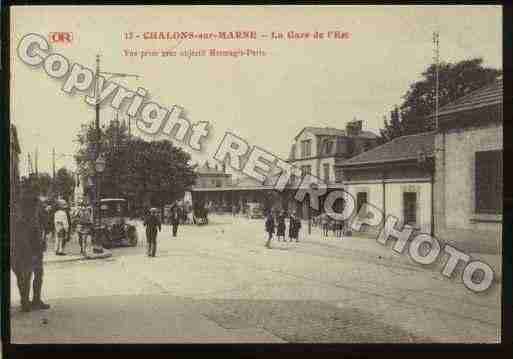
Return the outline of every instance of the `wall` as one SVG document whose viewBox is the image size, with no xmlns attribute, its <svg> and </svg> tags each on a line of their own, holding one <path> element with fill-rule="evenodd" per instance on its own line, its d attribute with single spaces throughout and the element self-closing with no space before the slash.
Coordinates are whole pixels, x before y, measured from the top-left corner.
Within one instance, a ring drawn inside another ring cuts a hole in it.
<svg viewBox="0 0 513 359">
<path fill-rule="evenodd" d="M 383 211 L 385 215 L 394 215 L 402 221 L 403 215 L 403 192 L 417 192 L 417 224 L 416 228 L 420 231 L 426 233 L 430 233 L 431 229 L 431 185 L 428 180 L 420 181 L 404 181 L 400 179 L 394 180 L 385 180 L 385 203 L 383 203 L 383 181 L 369 181 L 364 183 L 352 182 L 344 182 L 344 189 L 351 194 L 356 202 L 357 192 L 367 192 L 367 202 L 372 205 Z"/>
<path fill-rule="evenodd" d="M 475 212 L 475 152 L 479 151 L 503 149 L 502 125 L 491 123 L 487 125 L 446 130 L 435 137 L 436 159 L 435 200 L 435 229 L 437 236 L 453 243 L 463 249 L 474 251 L 493 253 L 497 252 L 501 246 L 502 216 L 478 216 Z"/>
<path fill-rule="evenodd" d="M 319 160 L 319 169 L 320 167 L 319 174 L 319 178 L 324 181 L 324 172 L 323 168 L 324 164 L 328 164 L 330 166 L 329 183 L 331 183 L 335 182 L 335 171 L 334 169 L 335 159 L 336 158 L 333 157 L 329 158 L 323 158 Z"/>
</svg>

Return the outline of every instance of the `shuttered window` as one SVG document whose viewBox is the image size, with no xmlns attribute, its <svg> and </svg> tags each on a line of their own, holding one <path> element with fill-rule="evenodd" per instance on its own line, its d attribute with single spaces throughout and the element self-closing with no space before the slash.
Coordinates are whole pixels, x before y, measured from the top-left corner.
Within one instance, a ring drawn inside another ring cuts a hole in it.
<svg viewBox="0 0 513 359">
<path fill-rule="evenodd" d="M 495 150 L 493 151 L 484 151 L 475 153 L 475 204 L 477 213 L 483 213 L 498 214 L 502 213 L 502 197 L 503 171 L 502 150 Z"/>
</svg>

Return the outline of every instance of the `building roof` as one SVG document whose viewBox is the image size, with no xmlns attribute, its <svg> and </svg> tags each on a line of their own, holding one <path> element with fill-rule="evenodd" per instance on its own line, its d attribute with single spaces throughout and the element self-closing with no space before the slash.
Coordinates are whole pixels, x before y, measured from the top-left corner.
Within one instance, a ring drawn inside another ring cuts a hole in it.
<svg viewBox="0 0 513 359">
<path fill-rule="evenodd" d="M 478 109 L 479 108 L 501 104 L 503 103 L 503 82 L 501 77 L 488 85 L 473 91 L 446 105 L 441 107 L 438 112 L 439 116 L 447 115 L 459 112 Z M 434 117 L 434 112 L 429 117 Z"/>
<path fill-rule="evenodd" d="M 210 166 L 207 161 L 204 164 L 196 169 L 196 173 L 204 175 L 206 174 L 219 175 L 229 175 L 223 171 L 222 166 L 217 168 L 216 169 L 217 165 L 213 166 Z"/>
<path fill-rule="evenodd" d="M 305 130 L 315 135 L 320 136 L 318 135 L 327 136 L 348 136 L 345 130 L 343 130 L 331 127 L 317 127 L 307 126 L 302 129 L 295 137 L 296 140 Z M 362 131 L 356 136 L 352 136 L 350 137 L 373 138 L 377 138 L 377 135 L 370 131 Z"/>
<path fill-rule="evenodd" d="M 416 159 L 420 151 L 424 151 L 427 157 L 433 156 L 434 148 L 434 132 L 427 132 L 419 134 L 404 136 L 396 138 L 391 141 L 360 154 L 350 159 L 344 161 L 339 164 L 342 166 L 350 166 L 364 164 L 370 164 L 394 162 Z"/>
</svg>

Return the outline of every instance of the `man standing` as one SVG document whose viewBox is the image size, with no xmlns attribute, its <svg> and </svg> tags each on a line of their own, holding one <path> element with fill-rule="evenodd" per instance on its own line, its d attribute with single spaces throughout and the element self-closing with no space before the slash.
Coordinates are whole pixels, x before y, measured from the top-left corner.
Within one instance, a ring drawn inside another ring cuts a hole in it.
<svg viewBox="0 0 513 359">
<path fill-rule="evenodd" d="M 78 210 L 78 221 L 77 228 L 78 238 L 81 252 L 82 256 L 87 254 L 87 245 L 88 245 L 87 241 L 88 237 L 92 231 L 92 227 L 93 221 L 92 214 L 91 212 L 84 202 L 82 202 Z"/>
<path fill-rule="evenodd" d="M 58 200 L 57 205 L 58 203 L 58 209 L 54 215 L 54 219 L 56 235 L 55 250 L 56 255 L 65 255 L 64 250 L 64 242 L 67 237 L 69 229 L 69 225 L 67 213 L 65 212 L 66 202 L 63 200 Z"/>
<path fill-rule="evenodd" d="M 32 247 L 31 240 L 38 235 L 35 227 L 34 218 L 34 205 L 27 195 L 27 191 L 22 193 L 19 203 L 18 200 L 11 204 L 11 234 L 10 261 L 11 267 L 16 277 L 19 292 L 21 300 L 21 312 L 27 312 L 31 310 L 30 299 L 30 287 L 32 272 Z"/>
<path fill-rule="evenodd" d="M 275 227 L 275 221 L 273 215 L 271 211 L 269 211 L 265 222 L 265 229 L 268 234 L 268 239 L 266 243 L 266 247 L 271 249 L 270 244 L 274 233 Z"/>
<path fill-rule="evenodd" d="M 301 222 L 297 215 L 293 212 L 290 217 L 289 226 L 289 237 L 291 242 L 295 239 L 296 242 L 299 242 L 299 233 L 301 226 Z"/>
<path fill-rule="evenodd" d="M 180 221 L 180 214 L 179 214 L 177 206 L 172 207 L 171 216 L 170 220 L 172 225 L 173 237 L 175 237 L 177 236 L 177 232 Z"/>
<path fill-rule="evenodd" d="M 157 242 L 156 244 L 157 233 L 161 231 L 161 222 L 157 215 L 158 210 L 155 208 L 151 208 L 150 213 L 145 219 L 144 224 L 146 228 L 146 235 L 148 246 L 148 250 L 147 254 L 151 257 L 155 257 Z"/>
</svg>

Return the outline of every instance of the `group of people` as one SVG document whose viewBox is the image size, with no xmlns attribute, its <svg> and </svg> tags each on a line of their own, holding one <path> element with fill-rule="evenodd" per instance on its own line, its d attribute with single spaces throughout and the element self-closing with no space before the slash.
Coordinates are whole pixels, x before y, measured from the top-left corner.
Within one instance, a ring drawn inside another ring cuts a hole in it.
<svg viewBox="0 0 513 359">
<path fill-rule="evenodd" d="M 146 232 L 147 250 L 147 255 L 150 257 L 155 257 L 157 248 L 157 237 L 158 233 L 162 231 L 162 224 L 160 218 L 159 212 L 157 208 L 151 208 L 145 217 L 143 223 L 145 227 Z M 174 206 L 171 210 L 168 219 L 172 226 L 172 231 L 173 237 L 177 238 L 178 229 L 182 215 L 178 207 Z"/>
<path fill-rule="evenodd" d="M 324 239 L 328 239 L 329 233 L 331 230 L 335 237 L 342 239 L 346 228 L 346 221 L 335 220 L 331 218 L 327 213 L 323 213 L 313 219 L 314 225 L 320 226 L 322 230 L 322 235 Z"/>
<path fill-rule="evenodd" d="M 289 226 L 288 237 L 290 242 L 294 241 L 299 242 L 299 233 L 301 226 L 301 221 L 297 215 L 298 214 L 293 213 L 289 216 L 286 215 L 285 211 L 282 211 L 278 214 L 274 213 L 270 211 L 267 216 L 265 222 L 265 230 L 268 235 L 268 239 L 266 243 L 266 247 L 270 249 L 270 244 L 274 234 L 276 233 L 276 237 L 278 241 L 282 241 L 287 242 L 285 237 L 286 227 L 286 222 L 287 216 L 289 219 Z"/>
</svg>

